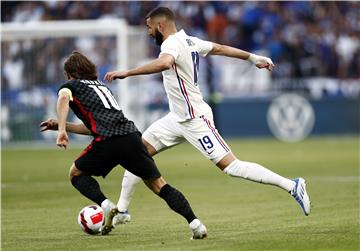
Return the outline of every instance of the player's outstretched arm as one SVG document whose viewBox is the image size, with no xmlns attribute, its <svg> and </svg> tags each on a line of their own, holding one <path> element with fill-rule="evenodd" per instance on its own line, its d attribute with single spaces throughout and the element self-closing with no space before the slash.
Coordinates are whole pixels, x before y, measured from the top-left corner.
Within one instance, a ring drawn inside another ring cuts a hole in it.
<svg viewBox="0 0 360 251">
<path fill-rule="evenodd" d="M 91 131 L 82 123 L 77 123 L 79 124 L 68 122 L 66 122 L 66 131 L 69 132 L 77 134 L 86 135 L 91 135 Z M 55 119 L 50 118 L 45 121 L 41 122 L 39 126 L 40 126 L 40 131 L 43 132 L 49 130 L 57 131 L 58 129 L 58 121 Z"/>
<path fill-rule="evenodd" d="M 171 68 L 175 61 L 174 57 L 172 55 L 163 53 L 165 54 L 160 54 L 160 57 L 154 60 L 149 63 L 144 65 L 137 68 L 126 71 L 117 71 L 107 72 L 104 78 L 104 80 L 110 82 L 115 79 L 123 79 L 130 76 L 143 75 L 161 72 L 165 70 L 167 70 Z"/>
<path fill-rule="evenodd" d="M 59 95 L 57 103 L 57 107 L 58 127 L 58 134 L 57 138 L 56 143 L 59 147 L 64 147 L 66 150 L 68 143 L 68 138 L 66 130 L 66 122 L 69 110 L 69 97 L 63 93 L 59 93 Z"/>
<path fill-rule="evenodd" d="M 246 51 L 235 48 L 230 46 L 213 43 L 213 48 L 209 53 L 209 55 L 222 55 L 224 56 L 236 58 L 249 61 L 256 65 L 259 69 L 264 68 L 265 68 L 270 71 L 274 68 L 274 64 L 270 58 L 257 55 L 250 53 Z"/>
</svg>

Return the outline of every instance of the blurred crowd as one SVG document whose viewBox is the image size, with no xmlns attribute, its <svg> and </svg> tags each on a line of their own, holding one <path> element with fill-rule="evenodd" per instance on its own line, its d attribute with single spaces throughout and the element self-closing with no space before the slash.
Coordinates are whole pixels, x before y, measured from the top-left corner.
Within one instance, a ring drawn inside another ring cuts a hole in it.
<svg viewBox="0 0 360 251">
<path fill-rule="evenodd" d="M 75 20 L 124 18 L 130 25 L 142 27 L 145 34 L 144 17 L 152 9 L 160 5 L 171 8 L 176 13 L 178 29 L 183 28 L 189 34 L 208 40 L 233 46 L 245 50 L 271 57 L 276 66 L 271 75 L 264 71 L 256 71 L 255 67 L 247 67 L 245 62 L 233 63 L 224 58 L 213 60 L 208 56 L 200 65 L 203 79 L 208 89 L 210 103 L 219 101 L 218 90 L 225 96 L 246 97 L 259 94 L 263 90 L 265 95 L 287 91 L 309 93 L 313 97 L 331 96 L 338 97 L 360 97 L 360 1 L 301 1 L 262 2 L 214 1 L 67 1 L 46 0 L 44 1 L 1 1 L 1 23 L 35 23 L 40 21 L 63 20 Z M 112 36 L 103 37 L 99 36 L 83 37 L 74 38 L 30 39 L 9 42 L 1 39 L 1 70 L 2 140 L 19 140 L 41 138 L 37 128 L 38 121 L 54 116 L 57 86 L 64 81 L 62 65 L 65 56 L 75 49 L 79 49 L 91 58 L 98 67 L 100 80 L 108 70 L 114 70 L 116 66 L 116 38 Z M 135 88 L 139 88 L 138 94 L 144 93 L 145 97 L 136 96 L 139 101 L 154 104 L 165 102 L 166 97 L 160 80 L 153 76 L 142 80 L 147 87 L 140 85 L 130 85 Z M 133 54 L 140 54 L 138 48 L 147 48 L 148 54 L 143 57 L 155 58 L 160 49 L 152 43 L 147 43 L 141 31 L 139 32 L 143 40 L 140 47 L 137 37 L 130 42 L 133 51 L 129 53 L 132 60 L 143 64 Z M 135 121 L 139 121 L 150 118 L 148 110 L 145 115 L 137 111 L 141 118 Z M 4 132 L 8 125 L 11 130 Z"/>
<path fill-rule="evenodd" d="M 55 1 L 21 1 L 1 2 L 1 22 L 34 22 L 42 20 L 67 20 L 125 18 L 130 25 L 144 25 L 144 17 L 148 11 L 160 5 L 169 7 L 176 12 L 178 23 L 178 28 L 184 28 L 188 34 L 193 35 L 216 42 L 226 44 L 249 51 L 263 50 L 269 55 L 277 66 L 271 78 L 298 78 L 318 76 L 340 78 L 360 78 L 360 2 L 315 2 L 311 1 L 301 2 L 294 1 L 274 2 L 196 1 L 142 1 Z M 67 41 L 59 39 L 42 43 L 36 41 L 31 44 L 8 44 L 2 43 L 2 79 L 3 87 L 15 87 L 21 85 L 22 77 L 26 77 L 26 65 L 34 65 L 33 61 L 24 62 L 23 52 L 33 53 L 37 50 L 42 50 L 41 56 L 35 59 L 35 66 L 43 70 L 47 66 L 46 73 L 41 72 L 30 78 L 32 83 L 46 82 L 46 76 L 50 74 L 62 74 L 60 60 L 71 49 Z M 116 46 L 110 41 L 98 41 L 103 47 L 96 45 L 97 62 L 103 70 L 107 70 L 113 62 L 106 59 L 111 59 L 111 46 Z M 150 44 L 150 51 L 156 56 L 157 50 Z M 48 53 L 55 55 L 53 62 L 49 62 Z M 79 41 L 73 41 L 74 46 Z"/>
<path fill-rule="evenodd" d="M 114 37 L 87 37 L 83 38 L 56 38 L 29 40 L 14 42 L 6 42 L 2 43 L 2 53 L 1 57 L 2 63 L 2 87 L 11 90 L 28 89 L 34 86 L 44 87 L 50 85 L 58 84 L 64 81 L 63 68 L 63 64 L 66 55 L 68 55 L 75 49 L 80 48 L 83 53 L 90 56 L 93 61 L 98 67 L 99 76 L 104 76 L 106 72 L 112 69 L 111 67 L 115 65 L 116 59 L 113 53 L 116 43 Z"/>
</svg>

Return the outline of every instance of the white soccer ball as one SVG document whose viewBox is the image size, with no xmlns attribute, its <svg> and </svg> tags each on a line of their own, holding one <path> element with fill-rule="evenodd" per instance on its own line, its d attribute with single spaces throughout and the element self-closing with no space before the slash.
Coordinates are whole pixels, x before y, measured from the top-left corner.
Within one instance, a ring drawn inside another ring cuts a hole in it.
<svg viewBox="0 0 360 251">
<path fill-rule="evenodd" d="M 94 235 L 100 233 L 104 218 L 104 216 L 102 208 L 96 205 L 85 206 L 79 213 L 78 218 L 78 223 L 83 231 L 88 234 Z"/>
</svg>

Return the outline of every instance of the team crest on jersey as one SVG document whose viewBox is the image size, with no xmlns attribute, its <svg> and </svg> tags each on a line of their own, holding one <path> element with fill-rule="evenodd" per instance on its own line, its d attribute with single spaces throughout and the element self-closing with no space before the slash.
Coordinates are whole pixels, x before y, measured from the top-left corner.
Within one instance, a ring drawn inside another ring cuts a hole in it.
<svg viewBox="0 0 360 251">
<path fill-rule="evenodd" d="M 195 45 L 193 41 L 192 40 L 188 38 L 187 40 L 186 38 L 186 42 L 187 42 L 189 46 L 194 46 Z"/>
</svg>

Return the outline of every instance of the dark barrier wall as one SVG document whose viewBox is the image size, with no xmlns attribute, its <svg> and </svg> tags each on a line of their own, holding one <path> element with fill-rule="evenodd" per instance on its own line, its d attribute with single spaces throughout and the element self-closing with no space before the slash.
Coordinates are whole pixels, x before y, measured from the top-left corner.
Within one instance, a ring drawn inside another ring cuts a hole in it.
<svg viewBox="0 0 360 251">
<path fill-rule="evenodd" d="M 343 99 L 327 99 L 323 100 L 310 102 L 313 106 L 315 111 L 316 121 L 312 133 L 317 134 L 347 133 L 359 133 L 359 126 L 360 116 L 359 110 L 360 104 L 359 99 L 355 100 Z"/>
<path fill-rule="evenodd" d="M 272 101 L 271 99 L 226 99 L 214 107 L 215 122 L 219 130 L 224 137 L 249 136 L 271 136 L 273 135 L 269 127 L 267 119 L 267 113 Z M 329 134 L 359 134 L 359 110 L 360 104 L 359 99 L 355 99 L 329 98 L 330 99 L 312 100 L 309 101 L 314 111 L 314 124 L 312 129 L 310 135 Z"/>
</svg>

